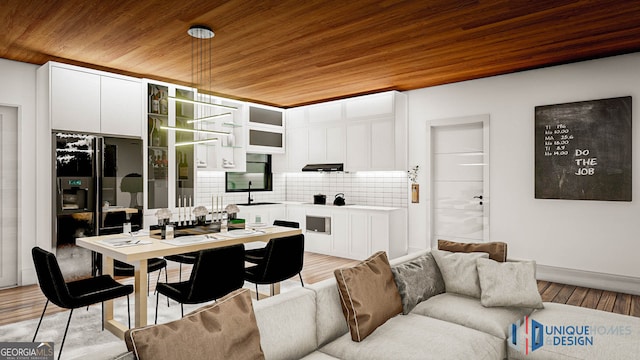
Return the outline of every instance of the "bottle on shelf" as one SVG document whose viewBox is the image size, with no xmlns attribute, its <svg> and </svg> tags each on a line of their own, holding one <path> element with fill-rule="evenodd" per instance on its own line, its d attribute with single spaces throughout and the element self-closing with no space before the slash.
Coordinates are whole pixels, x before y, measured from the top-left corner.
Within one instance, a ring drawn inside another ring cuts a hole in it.
<svg viewBox="0 0 640 360">
<path fill-rule="evenodd" d="M 162 90 L 160 90 L 159 100 L 159 104 L 160 114 L 165 115 L 169 114 L 168 113 L 168 101 L 166 92 Z"/>
<path fill-rule="evenodd" d="M 159 114 L 160 112 L 160 97 L 158 88 L 155 86 L 152 87 L 151 106 L 151 113 L 154 113 Z"/>
<path fill-rule="evenodd" d="M 180 160 L 178 166 L 178 174 L 179 179 L 188 179 L 189 177 L 189 168 L 188 163 L 186 157 L 187 157 L 185 153 L 180 153 Z"/>
</svg>

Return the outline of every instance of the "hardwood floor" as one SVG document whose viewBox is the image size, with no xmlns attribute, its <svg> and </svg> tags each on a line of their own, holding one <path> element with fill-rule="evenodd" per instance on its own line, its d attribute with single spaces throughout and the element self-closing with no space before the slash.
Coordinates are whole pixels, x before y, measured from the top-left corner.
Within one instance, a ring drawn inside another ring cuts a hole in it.
<svg viewBox="0 0 640 360">
<path fill-rule="evenodd" d="M 633 316 L 640 317 L 640 296 L 586 288 L 543 281 L 538 281 L 538 288 L 544 302 L 550 302 L 563 303 Z M 0 290 L 0 325 L 3 325 L 39 317 L 46 300 L 37 284 L 9 289 Z M 302 273 L 303 281 L 307 284 L 315 283 L 333 277 L 333 271 L 338 268 L 356 265 L 358 261 L 313 253 L 305 253 L 305 263 Z M 173 268 L 168 271 L 169 281 L 178 281 L 179 274 L 177 268 Z M 47 309 L 47 315 L 66 310 L 50 304 Z M 150 288 L 155 289 L 157 273 L 152 273 Z M 133 278 L 117 278 L 124 283 L 132 283 Z M 191 269 L 187 266 L 183 266 L 183 272 L 188 273 Z"/>
<path fill-rule="evenodd" d="M 589 308 L 633 316 L 640 317 L 640 296 L 602 290 L 592 289 L 543 281 L 538 281 L 538 289 L 544 302 L 549 302 L 562 303 Z"/>
</svg>

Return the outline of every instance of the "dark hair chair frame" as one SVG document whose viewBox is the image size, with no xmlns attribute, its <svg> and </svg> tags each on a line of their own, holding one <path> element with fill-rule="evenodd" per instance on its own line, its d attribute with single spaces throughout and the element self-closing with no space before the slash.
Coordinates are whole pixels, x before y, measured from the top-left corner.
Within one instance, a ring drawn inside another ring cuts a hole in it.
<svg viewBox="0 0 640 360">
<path fill-rule="evenodd" d="M 110 275 L 103 275 L 75 281 L 65 282 L 55 255 L 38 247 L 34 247 L 31 251 L 40 288 L 47 299 L 42 313 L 32 340 L 34 342 L 46 311 L 49 301 L 58 306 L 72 310 L 69 315 L 58 356 L 60 358 L 74 309 L 101 302 L 104 311 L 104 301 L 110 300 L 127 295 L 127 301 L 128 317 L 130 326 L 129 294 L 133 293 L 134 289 L 132 285 L 124 285 L 117 282 Z M 104 331 L 104 315 L 102 321 L 102 328 Z"/>
<path fill-rule="evenodd" d="M 218 299 L 231 292 L 242 287 L 244 283 L 244 244 L 238 244 L 229 246 L 208 249 L 197 252 L 196 259 L 189 280 L 175 283 L 159 283 L 156 288 L 159 293 L 156 302 L 155 324 L 157 321 L 159 294 L 163 294 L 181 304 L 181 316 L 184 316 L 184 304 L 196 304 Z"/>
<path fill-rule="evenodd" d="M 255 260 L 257 264 L 245 269 L 245 280 L 254 283 L 256 288 L 256 296 L 259 300 L 258 288 L 258 284 L 273 284 L 290 278 L 298 274 L 301 284 L 304 288 L 304 283 L 301 274 L 304 261 L 304 234 L 289 236 L 271 239 L 264 249 L 264 257 Z"/>
</svg>

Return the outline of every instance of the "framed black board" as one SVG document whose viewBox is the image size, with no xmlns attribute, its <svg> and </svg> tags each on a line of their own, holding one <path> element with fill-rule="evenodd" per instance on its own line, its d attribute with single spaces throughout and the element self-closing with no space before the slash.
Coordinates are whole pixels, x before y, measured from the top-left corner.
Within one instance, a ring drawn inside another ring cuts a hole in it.
<svg viewBox="0 0 640 360">
<path fill-rule="evenodd" d="M 544 199 L 631 201 L 632 151 L 632 97 L 622 97 L 535 107 L 535 198 Z"/>
</svg>

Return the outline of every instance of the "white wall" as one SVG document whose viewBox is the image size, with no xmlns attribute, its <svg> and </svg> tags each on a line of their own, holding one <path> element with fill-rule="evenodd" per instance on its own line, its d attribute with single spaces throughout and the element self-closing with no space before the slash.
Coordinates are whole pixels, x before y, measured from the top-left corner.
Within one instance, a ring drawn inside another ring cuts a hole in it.
<svg viewBox="0 0 640 360">
<path fill-rule="evenodd" d="M 428 154 L 425 143 L 426 121 L 438 119 L 490 113 L 490 200 L 490 240 L 508 242 L 510 257 L 534 259 L 541 265 L 627 277 L 640 282 L 640 268 L 637 264 L 640 252 L 640 153 L 637 143 L 640 138 L 640 124 L 638 120 L 640 93 L 640 53 L 632 54 L 422 89 L 407 92 L 409 99 L 409 165 L 425 166 Z M 633 202 L 545 200 L 534 198 L 534 106 L 624 96 L 633 96 Z M 409 204 L 410 248 L 429 248 L 428 231 L 428 179 L 418 176 L 421 187 L 421 204 Z"/>
<path fill-rule="evenodd" d="M 36 125 L 36 72 L 37 66 L 24 63 L 0 59 L 0 76 L 2 80 L 0 88 L 0 104 L 18 108 L 18 132 L 19 136 L 18 143 L 18 182 L 19 186 L 18 203 L 19 210 L 18 249 L 19 256 L 18 263 L 18 284 L 35 282 L 35 274 L 31 257 L 31 248 L 37 244 L 37 236 L 34 224 L 37 220 L 35 213 L 36 186 L 35 182 L 36 174 L 36 158 L 34 132 Z"/>
</svg>

